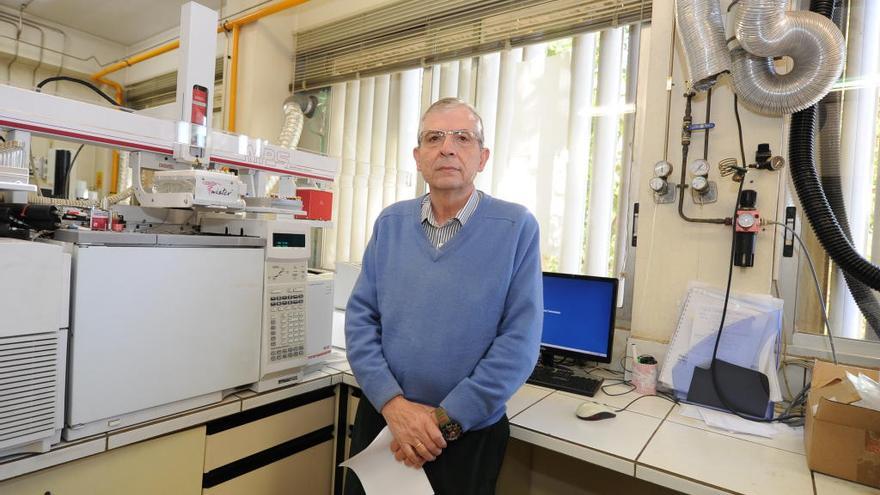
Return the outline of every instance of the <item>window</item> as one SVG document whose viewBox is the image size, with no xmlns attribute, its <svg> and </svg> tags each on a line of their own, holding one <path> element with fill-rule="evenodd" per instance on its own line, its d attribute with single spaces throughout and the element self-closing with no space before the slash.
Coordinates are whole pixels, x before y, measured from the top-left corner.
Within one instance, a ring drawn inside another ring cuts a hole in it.
<svg viewBox="0 0 880 495">
<path fill-rule="evenodd" d="M 840 180 L 853 244 L 861 254 L 876 264 L 880 262 L 880 229 L 877 225 L 880 214 L 880 204 L 877 200 L 878 164 L 880 157 L 880 102 L 877 97 L 880 83 L 880 3 L 870 0 L 849 0 L 842 24 L 847 38 L 847 62 L 844 75 L 836 87 L 841 97 L 840 130 Z M 868 328 L 859 308 L 853 298 L 841 273 L 829 260 L 808 225 L 801 228 L 817 266 L 828 304 L 830 324 L 835 336 L 851 339 L 878 340 L 877 333 Z M 796 261 L 795 276 L 783 278 L 782 291 L 789 304 L 793 303 L 794 330 L 821 335 L 824 331 L 811 276 L 805 261 Z M 784 260 L 782 270 L 785 276 L 787 268 Z"/>
<path fill-rule="evenodd" d="M 383 208 L 396 201 L 412 198 L 424 191 L 411 155 L 422 110 L 439 97 L 456 96 L 473 103 L 484 120 L 486 146 L 493 152 L 485 170 L 477 178 L 477 187 L 493 196 L 523 204 L 534 213 L 541 227 L 541 246 L 544 270 L 601 275 L 619 275 L 624 273 L 630 213 L 629 181 L 639 38 L 639 27 L 633 25 L 437 64 L 427 67 L 332 84 L 329 92 L 327 137 L 323 151 L 343 159 L 334 197 L 335 230 L 325 230 L 321 266 L 332 267 L 336 261 L 360 261 L 374 221 Z"/>
</svg>

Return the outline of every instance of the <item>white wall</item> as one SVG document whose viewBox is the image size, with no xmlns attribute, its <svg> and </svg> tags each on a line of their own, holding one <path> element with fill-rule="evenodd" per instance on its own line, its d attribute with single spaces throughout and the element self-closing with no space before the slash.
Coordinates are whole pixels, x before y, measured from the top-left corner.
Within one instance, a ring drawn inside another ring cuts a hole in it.
<svg viewBox="0 0 880 495">
<path fill-rule="evenodd" d="M 44 39 L 43 64 L 56 68 L 62 63 L 62 57 L 59 52 L 64 52 L 63 63 L 65 70 L 81 74 L 89 74 L 101 69 L 101 64 L 108 64 L 122 57 L 125 51 L 123 46 L 59 24 L 35 18 L 37 24 L 43 25 Z M 38 61 L 40 57 L 39 45 L 41 36 L 39 31 L 24 24 L 21 34 L 19 48 L 19 60 L 16 64 L 26 64 Z M 15 44 L 16 26 L 0 20 L 0 82 L 7 82 L 9 78 L 5 68 L 10 56 L 15 53 Z M 0 12 L 18 17 L 18 11 L 0 5 Z M 25 15 L 26 20 L 34 18 Z"/>
<path fill-rule="evenodd" d="M 288 88 L 293 74 L 294 32 L 311 28 L 389 3 L 392 0 L 364 0 L 357 2 L 342 0 L 314 0 L 267 17 L 241 28 L 239 47 L 239 66 L 236 132 L 273 141 L 277 140 L 282 121 L 281 104 L 290 93 Z M 126 84 L 148 79 L 177 69 L 177 51 L 172 51 L 119 72 Z M 178 35 L 178 29 L 173 29 L 127 48 L 127 54 L 132 55 L 176 39 Z M 255 0 L 229 0 L 220 13 L 221 18 L 236 18 L 249 8 L 262 2 Z M 231 54 L 231 34 L 219 33 L 217 40 L 217 55 Z M 227 56 L 226 69 L 228 75 L 229 61 Z M 223 122 L 227 121 L 224 108 Z"/>
<path fill-rule="evenodd" d="M 121 57 L 126 50 L 123 46 L 68 27 L 40 19 L 33 19 L 34 23 L 40 26 L 44 34 L 25 23 L 21 33 L 16 58 L 15 26 L 0 20 L 0 83 L 27 88 L 32 88 L 43 79 L 57 75 L 59 67 L 62 63 L 65 75 L 85 76 L 99 70 L 102 64 L 110 63 Z M 111 152 L 107 149 L 85 145 L 77 160 L 71 185 L 78 179 L 86 180 L 89 189 L 96 189 L 96 173 L 101 172 L 105 192 L 110 179 Z M 46 92 L 102 105 L 108 104 L 89 89 L 72 82 L 48 83 L 42 90 Z M 34 137 L 32 141 L 32 154 L 36 160 L 47 155 L 49 148 L 71 149 L 74 153 L 79 145 L 72 142 Z M 18 16 L 17 11 L 0 6 L 0 12 Z M 41 36 L 42 40 L 42 62 L 40 52 Z M 62 59 L 61 51 L 66 54 Z"/>
<path fill-rule="evenodd" d="M 684 107 L 684 55 L 679 42 L 671 52 L 673 24 L 673 0 L 655 0 L 651 28 L 643 30 L 635 149 L 635 164 L 642 186 L 638 192 L 640 207 L 632 331 L 634 337 L 666 342 L 674 331 L 682 299 L 690 282 L 699 281 L 721 287 L 725 286 L 730 253 L 731 231 L 728 226 L 689 224 L 680 219 L 675 204 L 655 205 L 647 183 L 653 175 L 653 163 L 666 157 L 675 167 L 669 182 L 678 184 L 681 164 L 681 126 Z M 693 204 L 688 190 L 685 199 L 685 211 L 692 217 L 732 217 L 738 185 L 718 175 L 717 162 L 725 157 L 740 157 L 729 82 L 725 80 L 713 91 L 712 120 L 718 124 L 711 134 L 709 160 L 712 165 L 710 179 L 718 182 L 720 198 L 717 203 L 701 207 Z M 755 264 L 753 268 L 734 268 L 733 291 L 770 293 L 775 240 L 772 229 L 758 234 Z M 752 162 L 757 143 L 768 142 L 775 154 L 784 154 L 784 119 L 759 116 L 741 107 L 740 112 L 743 121 L 746 157 Z M 745 187 L 757 190 L 759 211 L 771 219 L 777 210 L 777 192 L 780 176 L 777 172 L 750 171 Z M 702 157 L 703 133 L 697 131 L 692 139 L 689 162 Z M 703 122 L 705 113 L 705 94 L 694 100 L 693 108 L 694 122 Z M 667 79 L 671 75 L 672 87 L 667 91 Z M 722 12 L 730 1 L 722 1 Z M 670 59 L 674 70 L 669 75 Z M 672 104 L 667 114 L 668 97 Z"/>
</svg>

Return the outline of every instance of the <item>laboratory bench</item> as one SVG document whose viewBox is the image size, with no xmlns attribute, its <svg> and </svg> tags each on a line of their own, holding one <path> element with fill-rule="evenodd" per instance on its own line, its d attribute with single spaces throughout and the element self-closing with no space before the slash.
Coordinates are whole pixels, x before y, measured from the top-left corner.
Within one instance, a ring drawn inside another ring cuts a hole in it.
<svg viewBox="0 0 880 495">
<path fill-rule="evenodd" d="M 343 352 L 336 350 L 324 367 L 305 376 L 301 383 L 263 393 L 235 392 L 221 402 L 142 424 L 71 442 L 62 442 L 46 453 L 0 460 L 0 494 L 9 495 L 38 493 L 63 494 L 160 493 L 221 495 L 237 493 L 259 494 L 340 494 L 345 471 L 334 467 L 347 457 L 349 433 L 360 392 Z M 650 397 L 637 401 L 613 418 L 594 422 L 578 420 L 573 413 L 580 403 L 588 399 L 618 409 L 639 396 L 633 392 L 613 396 L 601 391 L 591 398 L 526 384 L 508 402 L 511 439 L 498 487 L 498 495 L 619 493 L 762 494 L 880 494 L 880 490 L 809 471 L 800 429 L 771 439 L 719 431 L 680 413 L 680 407 L 660 398 Z M 607 388 L 613 394 L 627 390 L 622 386 Z"/>
</svg>

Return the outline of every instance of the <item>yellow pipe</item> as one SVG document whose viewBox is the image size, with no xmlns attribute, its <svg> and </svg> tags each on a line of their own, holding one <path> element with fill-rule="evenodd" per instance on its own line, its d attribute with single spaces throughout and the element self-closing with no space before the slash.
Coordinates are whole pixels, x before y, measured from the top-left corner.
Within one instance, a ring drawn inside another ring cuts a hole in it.
<svg viewBox="0 0 880 495">
<path fill-rule="evenodd" d="M 93 80 L 98 80 L 108 74 L 130 66 L 170 51 L 178 48 L 180 43 L 178 39 L 166 44 L 149 50 L 122 60 L 108 66 L 91 76 Z"/>
<path fill-rule="evenodd" d="M 237 89 L 238 63 L 238 49 L 241 27 L 278 12 L 304 3 L 309 0 L 285 0 L 251 13 L 234 20 L 222 23 L 221 28 L 232 29 L 232 48 L 229 79 L 229 96 L 227 101 L 228 111 L 228 117 L 227 132 L 235 132 L 236 128 Z"/>
<path fill-rule="evenodd" d="M 109 190 L 111 194 L 117 192 L 117 186 L 119 173 L 120 155 L 117 150 L 113 150 L 112 155 L 111 177 L 111 181 L 109 185 Z M 124 89 L 121 84 L 115 81 L 103 78 L 94 78 L 97 82 L 108 85 L 114 88 L 115 92 L 115 100 L 119 105 L 123 105 Z"/>
<path fill-rule="evenodd" d="M 262 18 L 278 12 L 307 2 L 309 0 L 284 0 L 274 4 L 245 15 L 234 20 L 221 23 L 228 29 L 237 25 L 242 26 L 256 21 Z"/>
<path fill-rule="evenodd" d="M 112 150 L 112 157 L 111 180 L 108 190 L 110 194 L 114 194 L 118 191 L 117 186 L 119 178 L 119 167 L 120 155 L 118 150 Z"/>
<path fill-rule="evenodd" d="M 228 121 L 227 130 L 230 132 L 235 132 L 236 114 L 237 92 L 238 56 L 238 47 L 241 28 L 239 24 L 232 25 L 232 49 L 230 66 L 229 83 L 228 114 Z"/>
<path fill-rule="evenodd" d="M 232 57 L 229 80 L 230 95 L 228 102 L 229 109 L 228 113 L 229 117 L 228 130 L 231 132 L 235 130 L 236 101 L 237 97 L 238 45 L 240 34 L 240 27 L 257 21 L 265 17 L 289 8 L 306 3 L 309 0 L 283 0 L 233 20 L 224 22 L 217 28 L 217 32 L 232 31 L 233 36 L 232 43 Z M 109 74 L 178 48 L 180 41 L 176 40 L 135 55 L 110 65 L 90 77 L 95 81 L 112 86 L 116 91 L 116 99 L 121 105 L 123 90 L 121 84 L 103 77 Z M 117 175 L 118 159 L 114 161 L 114 175 Z"/>
<path fill-rule="evenodd" d="M 256 21 L 267 16 L 278 12 L 307 2 L 309 0 L 284 0 L 233 20 L 225 21 L 217 28 L 217 32 L 230 31 L 236 26 L 242 26 Z M 175 49 L 179 47 L 179 39 L 130 57 L 110 65 L 98 72 L 92 75 L 92 79 L 97 80 L 106 75 Z"/>
</svg>

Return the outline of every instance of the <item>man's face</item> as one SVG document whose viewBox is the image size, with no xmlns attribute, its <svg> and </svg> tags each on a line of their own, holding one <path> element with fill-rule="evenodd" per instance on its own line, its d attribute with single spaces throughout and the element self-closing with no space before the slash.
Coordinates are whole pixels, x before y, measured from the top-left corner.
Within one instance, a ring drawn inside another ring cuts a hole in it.
<svg viewBox="0 0 880 495">
<path fill-rule="evenodd" d="M 489 157 L 489 149 L 481 148 L 478 141 L 474 138 L 477 121 L 466 107 L 456 107 L 449 109 L 431 111 L 425 118 L 422 127 L 422 142 L 413 152 L 417 167 L 430 187 L 432 191 L 451 191 L 470 192 L 473 188 L 473 183 L 477 173 L 483 170 Z M 431 131 L 468 131 L 463 133 L 453 134 L 432 133 Z"/>
</svg>

